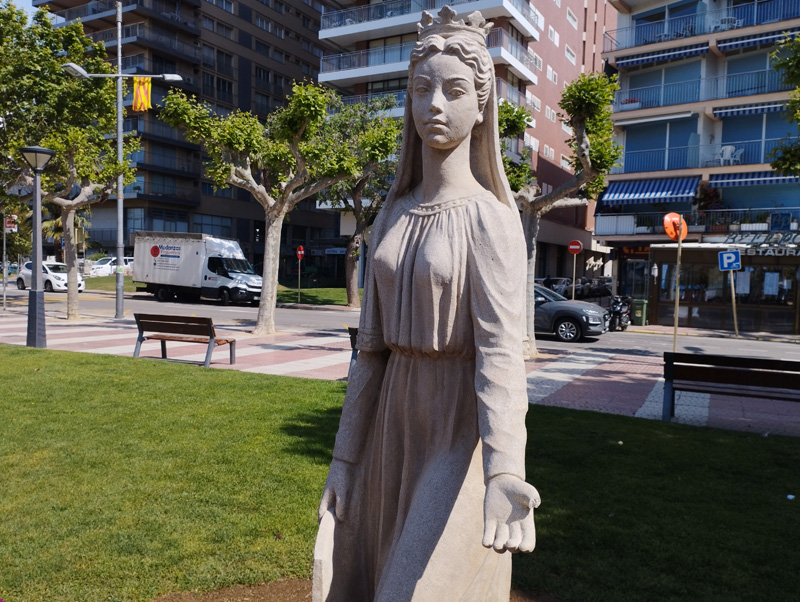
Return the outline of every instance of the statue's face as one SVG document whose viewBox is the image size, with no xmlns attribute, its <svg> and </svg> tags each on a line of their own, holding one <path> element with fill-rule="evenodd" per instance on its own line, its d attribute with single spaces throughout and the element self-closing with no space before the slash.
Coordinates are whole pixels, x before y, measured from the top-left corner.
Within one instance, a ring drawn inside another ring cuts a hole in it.
<svg viewBox="0 0 800 602">
<path fill-rule="evenodd" d="M 430 56 L 417 65 L 412 82 L 413 118 L 417 132 L 425 144 L 435 149 L 448 149 L 456 147 L 470 135 L 474 126 L 481 122 L 483 117 L 479 109 L 472 68 L 453 55 L 436 53 Z"/>
</svg>

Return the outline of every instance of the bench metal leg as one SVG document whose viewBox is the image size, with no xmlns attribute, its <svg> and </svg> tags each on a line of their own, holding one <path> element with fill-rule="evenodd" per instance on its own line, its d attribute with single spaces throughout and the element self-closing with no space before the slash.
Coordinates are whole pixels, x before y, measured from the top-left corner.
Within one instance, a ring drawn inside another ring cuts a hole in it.
<svg viewBox="0 0 800 602">
<path fill-rule="evenodd" d="M 161 342 L 161 353 L 162 359 L 166 359 L 167 358 L 167 354 L 166 341 L 162 339 Z"/>
<path fill-rule="evenodd" d="M 204 367 L 208 368 L 210 365 L 212 354 L 215 347 L 215 343 L 212 338 L 209 342 L 205 358 Z"/>
<path fill-rule="evenodd" d="M 140 335 L 137 339 L 134 352 L 132 357 L 139 357 L 142 342 L 144 341 L 144 338 Z"/>
<path fill-rule="evenodd" d="M 675 393 L 672 381 L 667 379 L 664 384 L 664 393 L 662 411 L 662 421 L 670 422 L 671 418 L 675 416 L 675 410 L 674 406 L 675 402 Z"/>
<path fill-rule="evenodd" d="M 233 365 L 235 364 L 235 349 L 236 341 L 234 340 L 229 342 L 230 350 L 230 364 Z"/>
</svg>

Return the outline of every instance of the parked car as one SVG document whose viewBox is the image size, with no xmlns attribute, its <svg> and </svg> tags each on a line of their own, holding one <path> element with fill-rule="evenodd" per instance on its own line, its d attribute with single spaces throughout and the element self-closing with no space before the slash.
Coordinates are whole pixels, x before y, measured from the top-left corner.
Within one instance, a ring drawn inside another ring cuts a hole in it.
<svg viewBox="0 0 800 602">
<path fill-rule="evenodd" d="M 577 276 L 574 284 L 575 290 L 575 297 L 576 299 L 585 297 L 589 295 L 591 287 L 591 280 L 584 276 Z M 560 293 L 568 299 L 572 299 L 572 291 L 573 285 L 571 282 L 569 285 L 565 286 L 563 292 Z"/>
<path fill-rule="evenodd" d="M 117 266 L 117 261 L 116 257 L 103 257 L 92 265 L 89 274 L 91 277 L 104 276 L 109 276 L 115 274 Z M 123 267 L 124 273 L 128 274 L 132 273 L 134 257 L 123 257 Z"/>
<path fill-rule="evenodd" d="M 551 277 L 552 284 L 549 288 L 559 294 L 563 295 L 565 290 L 572 282 L 570 278 L 564 277 Z M 534 278 L 535 283 L 542 286 L 546 286 L 544 284 L 545 278 Z"/>
<path fill-rule="evenodd" d="M 574 342 L 582 339 L 586 336 L 598 336 L 608 331 L 609 316 L 607 311 L 596 304 L 579 301 L 571 301 L 541 285 L 535 285 L 535 313 L 534 326 L 537 333 L 555 334 L 560 340 L 567 342 Z"/>
<path fill-rule="evenodd" d="M 43 289 L 48 292 L 57 291 L 67 291 L 67 266 L 63 263 L 46 261 L 42 263 Z M 18 274 L 17 283 L 18 289 L 23 290 L 32 285 L 32 262 L 29 261 L 23 264 Z M 78 275 L 78 291 L 82 293 L 85 288 L 85 281 L 79 272 Z"/>
</svg>

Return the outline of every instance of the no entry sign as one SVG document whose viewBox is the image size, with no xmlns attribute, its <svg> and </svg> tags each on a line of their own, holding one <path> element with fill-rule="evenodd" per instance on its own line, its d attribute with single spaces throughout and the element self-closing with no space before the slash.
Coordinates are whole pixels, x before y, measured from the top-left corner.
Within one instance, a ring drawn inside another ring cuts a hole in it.
<svg viewBox="0 0 800 602">
<path fill-rule="evenodd" d="M 304 255 L 304 250 L 303 246 L 298 246 L 296 253 L 297 255 L 298 260 L 302 259 L 302 258 Z"/>
<path fill-rule="evenodd" d="M 568 248 L 569 252 L 576 255 L 581 252 L 583 248 L 581 242 L 577 240 L 574 240 L 569 243 Z"/>
</svg>

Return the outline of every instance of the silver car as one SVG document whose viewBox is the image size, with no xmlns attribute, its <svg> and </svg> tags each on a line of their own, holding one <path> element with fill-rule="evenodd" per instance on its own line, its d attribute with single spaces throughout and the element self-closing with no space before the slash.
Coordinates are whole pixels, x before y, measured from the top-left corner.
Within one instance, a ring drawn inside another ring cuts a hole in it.
<svg viewBox="0 0 800 602">
<path fill-rule="evenodd" d="M 572 301 L 543 286 L 535 285 L 535 305 L 534 324 L 536 332 L 554 334 L 561 340 L 567 342 L 573 342 L 581 340 L 584 336 L 598 336 L 608 331 L 609 317 L 608 312 L 603 308 L 595 304 L 581 301 Z"/>
<path fill-rule="evenodd" d="M 42 263 L 42 271 L 43 289 L 48 292 L 67 290 L 67 266 L 63 263 L 46 261 Z M 18 272 L 17 285 L 18 289 L 23 290 L 31 286 L 32 280 L 32 262 L 27 261 Z M 78 271 L 78 291 L 82 293 L 85 288 L 85 282 L 81 274 Z"/>
</svg>

